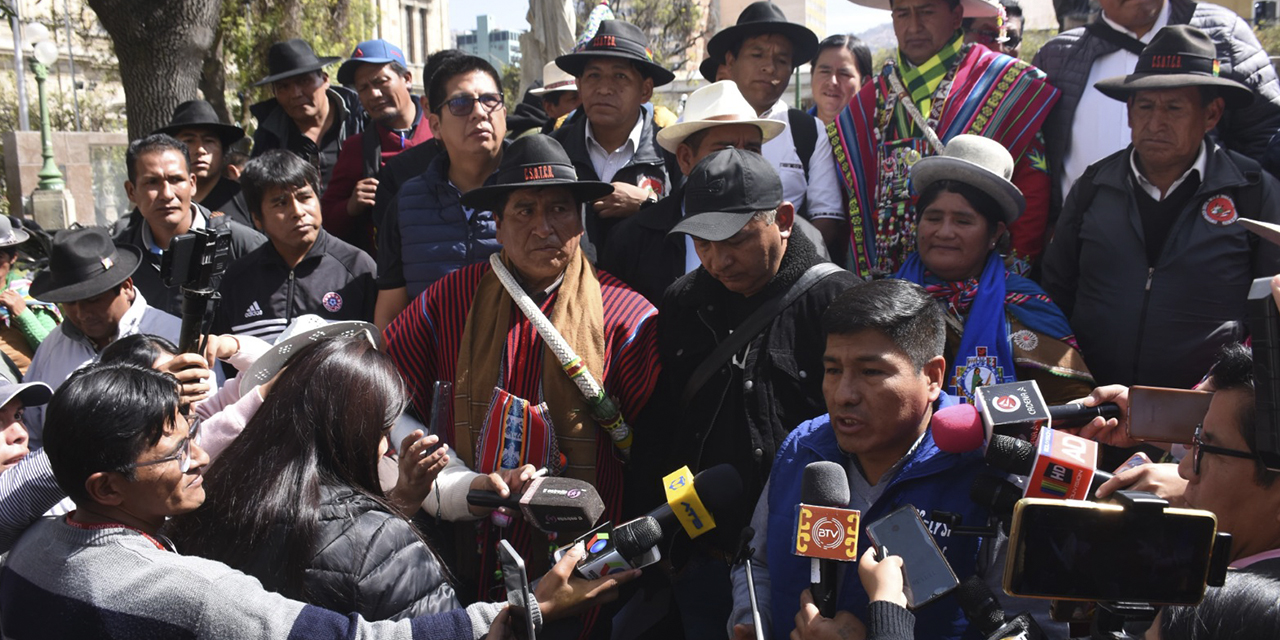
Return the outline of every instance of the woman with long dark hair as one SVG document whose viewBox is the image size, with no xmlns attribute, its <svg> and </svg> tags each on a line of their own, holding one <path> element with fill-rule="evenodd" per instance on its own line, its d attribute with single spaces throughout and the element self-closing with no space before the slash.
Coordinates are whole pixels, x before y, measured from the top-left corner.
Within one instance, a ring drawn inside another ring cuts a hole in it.
<svg viewBox="0 0 1280 640">
<path fill-rule="evenodd" d="M 377 462 L 388 449 L 388 432 L 407 403 L 404 386 L 391 361 L 364 336 L 321 340 L 298 352 L 278 378 L 256 414 L 205 477 L 207 500 L 201 508 L 172 522 L 172 536 L 184 551 L 224 562 L 258 578 L 269 589 L 331 610 L 356 612 L 371 620 L 398 619 L 460 608 L 446 570 L 416 529 L 389 504 L 379 484 Z"/>
</svg>

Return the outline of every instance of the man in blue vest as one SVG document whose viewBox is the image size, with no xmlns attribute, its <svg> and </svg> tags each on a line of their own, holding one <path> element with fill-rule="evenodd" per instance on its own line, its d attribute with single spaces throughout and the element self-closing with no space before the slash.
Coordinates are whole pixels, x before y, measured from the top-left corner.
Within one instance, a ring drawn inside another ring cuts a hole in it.
<svg viewBox="0 0 1280 640">
<path fill-rule="evenodd" d="M 985 525 L 990 514 L 968 497 L 973 480 L 985 466 L 980 452 L 949 454 L 936 447 L 929 425 L 934 411 L 958 402 L 941 390 L 945 374 L 943 316 L 939 306 L 917 285 L 899 280 L 878 280 L 855 286 L 836 298 L 822 318 L 826 338 L 822 391 L 829 413 L 799 425 L 780 446 L 769 480 L 753 517 L 757 595 L 766 637 L 788 638 L 799 616 L 811 627 L 817 610 L 801 606 L 801 595 L 810 585 L 810 559 L 793 555 L 796 513 L 805 465 L 815 461 L 835 461 L 845 466 L 851 490 L 850 509 L 860 510 L 863 524 L 870 523 L 908 503 L 918 510 L 961 581 L 977 573 L 994 585 L 1000 580 L 999 544 L 985 539 L 954 535 L 949 524 L 930 521 L 933 509 L 959 514 L 964 525 Z M 969 625 L 954 595 L 949 595 L 916 612 L 916 638 L 959 638 Z M 856 563 L 843 564 L 836 617 L 831 622 L 853 628 L 867 615 L 868 597 L 859 582 Z M 737 567 L 734 573 L 734 612 L 729 621 L 734 638 L 753 638 L 744 569 Z M 859 558 L 869 545 L 864 530 L 859 532 Z"/>
</svg>

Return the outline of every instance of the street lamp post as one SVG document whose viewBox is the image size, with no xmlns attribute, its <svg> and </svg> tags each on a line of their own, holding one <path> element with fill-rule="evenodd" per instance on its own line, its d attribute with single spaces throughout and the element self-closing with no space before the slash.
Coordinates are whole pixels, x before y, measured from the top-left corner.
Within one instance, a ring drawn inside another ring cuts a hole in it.
<svg viewBox="0 0 1280 640">
<path fill-rule="evenodd" d="M 55 64 L 58 58 L 58 49 L 55 43 L 48 39 L 34 43 L 34 54 L 33 71 L 37 82 L 41 131 L 43 166 L 37 175 L 40 180 L 36 189 L 46 191 L 61 190 L 65 188 L 63 177 L 56 164 L 53 153 L 51 123 L 49 113 L 46 86 L 49 68 Z"/>
</svg>

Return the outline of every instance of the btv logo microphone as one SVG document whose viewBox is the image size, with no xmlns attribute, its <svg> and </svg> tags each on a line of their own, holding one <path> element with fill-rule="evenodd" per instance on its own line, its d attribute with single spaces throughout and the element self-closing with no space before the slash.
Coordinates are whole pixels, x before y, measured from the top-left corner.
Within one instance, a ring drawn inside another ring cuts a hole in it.
<svg viewBox="0 0 1280 640">
<path fill-rule="evenodd" d="M 591 537 L 586 546 L 587 553 L 596 555 L 608 547 L 610 535 L 608 531 L 600 531 Z"/>
</svg>

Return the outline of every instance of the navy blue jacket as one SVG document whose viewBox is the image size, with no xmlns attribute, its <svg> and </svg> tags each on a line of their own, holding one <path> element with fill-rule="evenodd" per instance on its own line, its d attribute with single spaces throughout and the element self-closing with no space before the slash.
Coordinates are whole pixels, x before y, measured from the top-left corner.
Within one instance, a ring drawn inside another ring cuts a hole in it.
<svg viewBox="0 0 1280 640">
<path fill-rule="evenodd" d="M 960 582 L 977 573 L 985 541 L 976 537 L 952 535 L 949 525 L 929 522 L 934 509 L 960 514 L 964 525 L 982 525 L 988 522 L 989 512 L 968 497 L 973 480 L 985 467 L 980 450 L 961 455 L 942 452 L 936 445 L 929 430 L 914 451 L 910 453 L 873 506 L 861 514 L 858 542 L 858 558 L 870 546 L 865 527 L 904 504 L 911 504 L 921 513 Z M 795 522 L 802 489 L 803 468 L 812 461 L 833 461 L 847 466 L 848 455 L 840 450 L 828 414 L 801 424 L 785 440 L 774 463 L 768 491 L 769 507 L 767 554 L 771 592 L 773 638 L 786 639 L 792 630 L 801 592 L 810 586 L 810 560 L 793 554 Z M 961 638 L 969 626 L 954 594 L 943 597 L 916 612 L 916 638 Z M 856 562 L 845 563 L 837 608 L 865 619 L 869 597 L 861 587 Z M 935 410 L 956 403 L 956 399 L 944 394 L 935 405 Z"/>
</svg>

